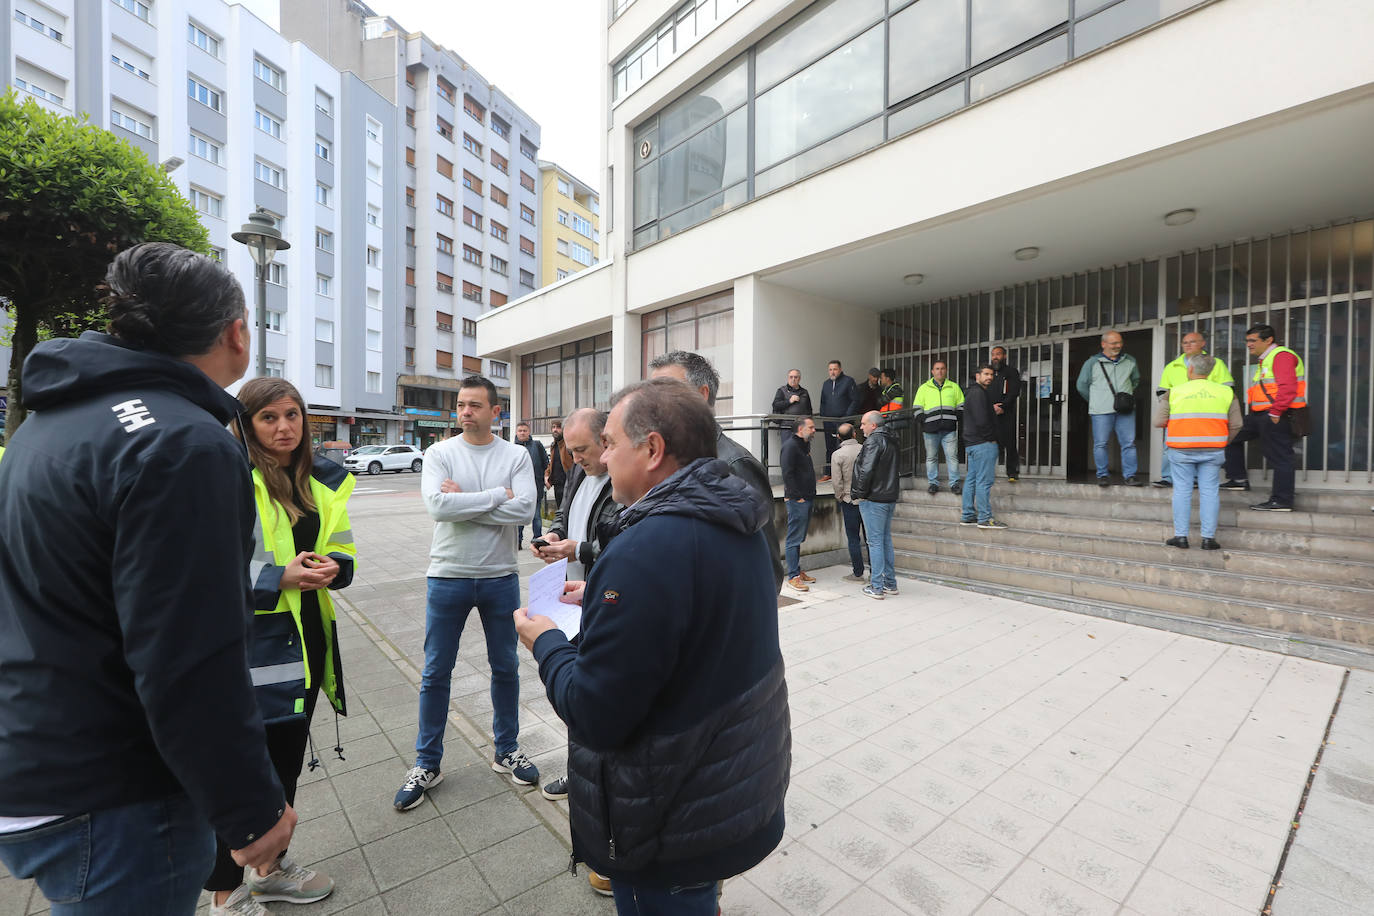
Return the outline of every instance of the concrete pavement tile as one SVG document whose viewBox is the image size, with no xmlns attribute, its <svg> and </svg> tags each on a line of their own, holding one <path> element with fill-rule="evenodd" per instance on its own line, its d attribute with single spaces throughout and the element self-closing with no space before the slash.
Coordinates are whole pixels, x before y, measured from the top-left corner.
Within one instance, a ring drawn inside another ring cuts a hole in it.
<svg viewBox="0 0 1374 916">
<path fill-rule="evenodd" d="M 414 759 L 416 742 L 418 734 L 418 725 L 408 725 L 386 731 L 385 736 L 399 757 L 406 762 Z"/>
<path fill-rule="evenodd" d="M 792 759 L 791 768 L 791 773 L 793 777 L 825 759 L 822 755 L 799 743 L 794 741 L 791 748 Z"/>
<path fill-rule="evenodd" d="M 356 848 L 325 860 L 309 863 L 309 867 L 332 878 L 335 883 L 335 889 L 329 897 L 318 903 L 309 905 L 308 912 L 322 914 L 338 913 L 364 901 L 377 898 L 378 888 L 361 851 Z"/>
<path fill-rule="evenodd" d="M 836 710 L 846 705 L 844 701 L 837 697 L 824 684 L 805 688 L 789 695 L 789 706 L 795 718 L 815 718 Z M 793 673 L 789 667 L 788 678 L 790 684 Z"/>
<path fill-rule="evenodd" d="M 914 850 L 909 850 L 881 870 L 866 884 L 901 907 L 903 912 L 917 916 L 952 916 L 972 912 L 986 898 L 986 892 L 977 886 Z"/>
<path fill-rule="evenodd" d="M 1119 853 L 1063 827 L 1056 827 L 1031 854 L 1031 858 L 1086 887 L 1119 902 L 1124 901 L 1135 881 L 1144 869 L 1144 864 Z"/>
<path fill-rule="evenodd" d="M 995 781 L 985 790 L 987 794 L 1050 822 L 1057 822 L 1071 809 L 1078 799 L 1073 795 L 1020 773 L 1013 769 Z"/>
<path fill-rule="evenodd" d="M 602 896 L 593 891 L 587 883 L 587 869 L 583 866 L 575 877 L 565 872 L 544 882 L 508 901 L 500 911 L 511 916 L 613 916 L 615 908 L 611 898 Z"/>
<path fill-rule="evenodd" d="M 402 785 L 409 767 L 404 762 L 393 759 L 373 764 L 332 777 L 329 781 L 333 786 L 344 810 L 363 804 L 383 804 L 389 806 L 396 791 Z"/>
<path fill-rule="evenodd" d="M 386 916 L 387 911 L 380 897 L 374 897 L 340 911 L 340 916 Z"/>
<path fill-rule="evenodd" d="M 343 759 L 339 758 L 331 748 L 322 748 L 318 749 L 322 766 L 331 778 L 350 771 L 360 769 L 374 764 L 396 759 L 398 755 L 397 750 L 384 734 L 375 734 L 350 742 L 344 746 Z"/>
<path fill-rule="evenodd" d="M 1318 770 L 1313 789 L 1325 793 L 1329 793 L 1346 801 L 1368 807 L 1374 805 L 1374 782 L 1350 776 L 1335 768 L 1322 767 Z"/>
<path fill-rule="evenodd" d="M 513 793 L 505 792 L 444 816 L 465 850 L 470 854 L 510 838 L 541 822 L 523 801 Z"/>
<path fill-rule="evenodd" d="M 915 801 L 948 816 L 977 794 L 977 789 L 953 779 L 924 764 L 916 764 L 901 774 L 890 783 L 893 788 Z"/>
<path fill-rule="evenodd" d="M 339 810 L 299 823 L 291 839 L 291 855 L 294 860 L 303 863 L 317 862 L 357 848 L 358 842 L 344 813 Z"/>
<path fill-rule="evenodd" d="M 1241 863 L 1180 836 L 1172 836 L 1166 839 L 1150 866 L 1173 876 L 1214 896 L 1257 910 L 1266 903 L 1272 875 L 1248 864 Z"/>
<path fill-rule="evenodd" d="M 1155 868 L 1149 868 L 1143 874 L 1128 898 L 1125 913 L 1138 913 L 1150 916 L 1254 916 L 1258 909 L 1213 896 Z M 1304 916 L 1332 916 L 1325 911 L 1305 911 Z"/>
<path fill-rule="evenodd" d="M 393 664 L 384 669 L 355 675 L 346 670 L 346 685 L 350 694 L 363 694 L 389 687 L 405 685 L 409 683 L 404 676 Z M 370 642 L 368 648 L 372 648 Z"/>
<path fill-rule="evenodd" d="M 332 748 L 335 742 L 335 726 L 336 720 L 338 727 L 337 735 L 343 742 L 348 742 L 366 737 L 377 733 L 382 730 L 373 717 L 364 710 L 356 709 L 351 715 L 335 718 L 330 709 L 321 704 L 312 723 L 311 732 L 317 745 L 324 745 Z"/>
<path fill-rule="evenodd" d="M 466 859 L 461 859 L 384 893 L 382 898 L 388 911 L 413 916 L 479 916 L 498 904 L 498 900 L 471 862 Z"/>
<path fill-rule="evenodd" d="M 330 780 L 321 780 L 308 785 L 298 786 L 293 806 L 301 823 L 331 812 L 341 810 L 341 804 Z"/>
<path fill-rule="evenodd" d="M 1243 795 L 1215 786 L 1203 785 L 1190 802 L 1190 806 L 1210 812 L 1241 825 L 1265 832 L 1285 832 L 1296 813 L 1296 802 L 1278 801 L 1265 798 Z"/>
<path fill-rule="evenodd" d="M 995 898 L 991 898 L 975 911 L 974 916 L 1025 916 L 1022 912 L 1008 904 Z"/>
<path fill-rule="evenodd" d="M 1324 885 L 1313 887 L 1303 883 L 1285 881 L 1273 898 L 1272 911 L 1273 916 L 1351 916 L 1368 916 L 1369 911 L 1367 907 L 1348 901 L 1335 899 L 1322 891 L 1332 890 Z"/>
<path fill-rule="evenodd" d="M 418 692 L 414 702 L 409 705 L 403 704 L 372 712 L 373 717 L 382 730 L 386 731 L 407 725 L 416 725 L 418 721 Z"/>
<path fill-rule="evenodd" d="M 792 730 L 794 745 L 798 744 L 823 757 L 828 757 L 841 752 L 860 741 L 860 737 L 841 728 L 834 727 L 821 718 L 816 718 Z"/>
<path fill-rule="evenodd" d="M 1029 854 L 1031 850 L 1053 827 L 1052 823 L 1020 809 L 1006 802 L 984 793 L 977 796 L 954 813 L 952 820 L 974 830 L 1023 855 Z"/>
<path fill-rule="evenodd" d="M 421 823 L 402 831 L 364 845 L 362 851 L 379 889 L 384 891 L 402 884 L 463 857 L 462 848 L 445 822 L 438 818 Z"/>
<path fill-rule="evenodd" d="M 934 862 L 987 891 L 993 890 L 1022 860 L 1022 855 L 982 834 L 952 820 L 947 820 L 916 845 L 915 850 Z"/>
<path fill-rule="evenodd" d="M 900 911 L 893 902 L 866 886 L 861 886 L 827 912 L 836 916 L 892 916 Z M 734 916 L 734 911 L 730 909 L 731 916 Z"/>
<path fill-rule="evenodd" d="M 1276 869 L 1289 833 L 1287 829 L 1275 828 L 1267 832 L 1245 827 L 1198 808 L 1188 808 L 1175 828 L 1174 834 L 1234 860 L 1251 865 L 1271 875 Z M 1370 840 L 1362 837 L 1349 838 L 1365 844 L 1372 854 L 1374 849 L 1369 849 Z"/>
<path fill-rule="evenodd" d="M 34 893 L 35 884 L 31 881 L 21 881 L 0 872 L 0 916 L 23 916 L 28 910 L 31 897 Z"/>
<path fill-rule="evenodd" d="M 983 789 L 1007 770 L 1005 766 L 983 758 L 961 746 L 949 745 L 932 754 L 923 761 L 922 765 L 956 780 L 963 784 L 979 790 Z"/>
<path fill-rule="evenodd" d="M 507 901 L 567 869 L 569 850 L 542 824 L 473 854 L 470 859 L 502 901 Z"/>
<path fill-rule="evenodd" d="M 734 916 L 787 916 L 787 912 L 750 881 L 747 875 L 726 880 L 720 902 L 720 909 Z"/>
<path fill-rule="evenodd" d="M 980 726 L 950 744 L 949 747 L 969 752 L 983 759 L 1005 767 L 1012 767 L 1033 750 L 1030 745 L 1014 741 L 1000 734 Z"/>
<path fill-rule="evenodd" d="M 1160 845 L 1168 834 L 1165 830 L 1088 800 L 1083 800 L 1061 821 L 1062 826 L 1105 847 L 1141 863 L 1149 862 Z"/>
<path fill-rule="evenodd" d="M 1076 796 L 1083 796 L 1103 777 L 1100 772 L 1077 764 L 1061 755 L 1066 753 L 1062 749 L 1048 750 L 1042 748 L 1031 752 L 1016 765 L 1016 771 Z"/>
<path fill-rule="evenodd" d="M 905 846 L 913 846 L 943 821 L 945 815 L 912 800 L 889 786 L 883 786 L 847 808 L 847 813 L 859 819 L 869 826 L 888 835 Z"/>
<path fill-rule="evenodd" d="M 794 783 L 812 792 L 833 804 L 844 807 L 867 795 L 878 787 L 878 783 L 832 760 L 826 760 L 804 771 L 795 778 Z"/>
<path fill-rule="evenodd" d="M 1128 749 L 1127 756 L 1140 759 L 1154 766 L 1160 766 L 1186 773 L 1198 772 L 1206 774 L 1215 764 L 1220 757 L 1185 749 L 1155 739 L 1145 738 Z M 1234 752 L 1235 748 L 1227 748 L 1222 751 L 1222 756 Z"/>
<path fill-rule="evenodd" d="M 1036 751 L 1048 755 L 1052 758 L 1068 762 L 1100 774 L 1107 772 L 1121 759 L 1121 753 L 1115 749 L 1098 745 L 1089 740 L 1071 734 L 1072 722 L 1067 728 L 1048 739 Z"/>
<path fill-rule="evenodd" d="M 460 766 L 444 769 L 444 782 L 426 795 L 442 813 L 447 814 L 511 789 L 512 785 L 508 779 L 492 771 L 485 761 L 472 761 Z"/>
<path fill-rule="evenodd" d="M 1097 746 L 1122 753 L 1135 746 L 1147 729 L 1148 723 L 1136 722 L 1134 727 L 1128 727 L 1120 720 L 1106 720 L 1090 712 L 1077 717 L 1063 728 L 1060 734 L 1070 737 L 1085 740 Z"/>
<path fill-rule="evenodd" d="M 1043 721 L 1034 721 L 1024 718 L 1017 707 L 1013 707 L 992 716 L 979 726 L 979 730 L 986 730 L 1007 738 L 1016 743 L 1033 747 L 1042 743 L 1063 726 Z"/>
<path fill-rule="evenodd" d="M 1120 780 L 1109 774 L 1083 797 L 1089 800 L 1142 821 L 1158 830 L 1170 831 L 1184 808 L 1183 804 L 1160 794 L 1151 792 Z"/>
<path fill-rule="evenodd" d="M 903 846 L 848 813 L 841 812 L 816 829 L 806 834 L 800 842 L 805 846 L 862 882 L 871 877 L 876 871 L 903 851 Z"/>
<path fill-rule="evenodd" d="M 1032 860 L 1025 860 L 997 890 L 994 897 L 999 901 L 1013 905 L 1027 916 L 1111 916 L 1117 912 L 1117 903 Z"/>
<path fill-rule="evenodd" d="M 798 784 L 794 779 L 788 789 L 784 802 L 785 820 L 785 834 L 790 837 L 800 836 L 816 828 L 838 812 L 839 808 Z"/>
<path fill-rule="evenodd" d="M 900 755 L 883 747 L 865 741 L 856 743 L 833 757 L 834 761 L 859 774 L 880 783 L 888 782 L 910 767 L 912 762 Z"/>
<path fill-rule="evenodd" d="M 838 867 L 799 843 L 794 842 L 776 850 L 763 862 L 748 873 L 747 880 L 789 913 L 804 916 L 824 913 L 858 886 L 858 882 Z"/>
<path fill-rule="evenodd" d="M 885 720 L 869 713 L 867 707 L 870 696 L 860 703 L 852 704 L 821 716 L 820 721 L 855 735 L 862 739 L 870 736 L 888 723 Z"/>
<path fill-rule="evenodd" d="M 913 764 L 920 762 L 932 753 L 944 746 L 947 742 L 918 729 L 904 719 L 879 730 L 869 739 L 872 744 L 894 751 Z"/>
<path fill-rule="evenodd" d="M 1206 775 L 1206 770 L 1196 770 L 1189 773 L 1181 772 L 1171 767 L 1167 767 L 1142 757 L 1127 755 L 1111 771 L 1112 776 L 1128 783 L 1186 804 L 1191 799 Z"/>
<path fill-rule="evenodd" d="M 418 708 L 418 691 L 407 683 L 359 694 L 354 698 L 367 709 L 373 712 L 380 710 L 398 706 L 410 706 Z"/>
</svg>

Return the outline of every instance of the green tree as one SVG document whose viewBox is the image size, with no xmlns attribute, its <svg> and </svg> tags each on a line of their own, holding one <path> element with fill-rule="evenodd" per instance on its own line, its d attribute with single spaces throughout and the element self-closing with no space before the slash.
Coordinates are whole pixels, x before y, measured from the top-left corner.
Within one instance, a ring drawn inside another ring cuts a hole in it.
<svg viewBox="0 0 1374 916">
<path fill-rule="evenodd" d="M 13 90 L 0 96 L 0 303 L 11 316 L 8 433 L 17 429 L 26 415 L 20 374 L 24 359 L 42 337 L 71 335 L 104 323 L 99 286 L 112 259 L 119 251 L 145 241 L 169 241 L 206 254 L 209 250 L 207 234 L 193 209 L 164 172 L 152 163 L 142 150 L 81 119 L 57 115 L 28 98 L 21 103 Z"/>
</svg>

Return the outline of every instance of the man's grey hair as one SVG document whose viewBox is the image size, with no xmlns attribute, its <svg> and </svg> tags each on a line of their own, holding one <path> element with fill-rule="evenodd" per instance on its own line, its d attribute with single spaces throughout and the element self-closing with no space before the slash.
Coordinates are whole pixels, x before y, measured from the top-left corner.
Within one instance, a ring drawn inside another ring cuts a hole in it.
<svg viewBox="0 0 1374 916">
<path fill-rule="evenodd" d="M 864 422 L 871 422 L 879 426 L 883 425 L 883 417 L 880 411 L 869 411 L 862 416 L 861 421 Z"/>
<path fill-rule="evenodd" d="M 641 445 L 653 431 L 663 438 L 666 452 L 682 467 L 701 457 L 716 457 L 717 428 L 714 414 L 695 391 L 674 379 L 656 378 L 632 383 L 612 395 L 610 402 L 613 410 L 622 405 L 621 423 L 625 436 L 635 445 Z"/>
<path fill-rule="evenodd" d="M 1215 357 L 1205 354 L 1195 354 L 1185 358 L 1185 365 L 1189 373 L 1204 378 L 1209 377 L 1215 366 L 1216 362 Z"/>
<path fill-rule="evenodd" d="M 575 410 L 566 417 L 564 423 L 565 430 L 570 429 L 579 424 L 587 424 L 588 428 L 594 439 L 599 439 L 604 429 L 608 413 L 597 409 L 588 407 Z"/>
<path fill-rule="evenodd" d="M 689 351 L 673 350 L 654 358 L 648 365 L 650 372 L 670 366 L 679 366 L 685 371 L 689 384 L 694 388 L 706 387 L 708 391 L 707 402 L 708 406 L 714 407 L 719 389 L 720 381 L 719 375 L 708 360 L 699 354 Z"/>
<path fill-rule="evenodd" d="M 1105 343 L 1107 341 L 1108 337 L 1114 334 L 1121 336 L 1119 332 L 1113 329 L 1111 329 L 1102 333 L 1100 340 L 1101 343 Z"/>
</svg>

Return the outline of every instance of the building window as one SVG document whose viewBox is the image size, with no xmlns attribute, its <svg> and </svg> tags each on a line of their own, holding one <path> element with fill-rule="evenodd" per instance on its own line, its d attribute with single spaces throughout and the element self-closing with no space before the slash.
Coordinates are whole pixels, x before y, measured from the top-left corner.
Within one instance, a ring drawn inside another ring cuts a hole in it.
<svg viewBox="0 0 1374 916">
<path fill-rule="evenodd" d="M 332 187 L 318 182 L 316 183 L 315 196 L 316 202 L 327 207 L 332 206 Z"/>
<path fill-rule="evenodd" d="M 325 319 L 316 318 L 315 323 L 315 339 L 320 342 L 331 343 L 334 341 L 334 326 L 333 322 Z"/>
<path fill-rule="evenodd" d="M 260 58 L 255 57 L 253 66 L 254 76 L 258 79 L 266 83 L 279 91 L 284 91 L 284 77 L 283 72 Z"/>
<path fill-rule="evenodd" d="M 442 77 L 436 78 L 436 90 L 439 97 L 445 101 L 452 103 L 455 101 L 454 96 L 454 87 L 446 80 Z"/>
<path fill-rule="evenodd" d="M 520 251 L 525 254 L 533 256 L 535 252 L 535 246 L 532 240 L 522 235 L 519 242 Z"/>
<path fill-rule="evenodd" d="M 453 319 L 451 314 L 443 311 L 436 311 L 436 328 L 441 331 L 447 331 L 451 332 L 453 329 Z"/>
<path fill-rule="evenodd" d="M 415 247 L 415 231 L 414 227 L 406 226 L 405 240 L 405 244 L 410 247 Z M 413 189 L 408 189 L 411 193 L 412 200 L 410 205 L 413 206 Z"/>
<path fill-rule="evenodd" d="M 377 248 L 368 245 L 366 252 L 366 265 L 370 267 L 379 268 L 382 266 L 381 251 Z"/>
<path fill-rule="evenodd" d="M 441 155 L 436 155 L 436 167 L 439 174 L 444 177 L 451 179 L 453 176 L 453 164 Z"/>
<path fill-rule="evenodd" d="M 332 253 L 334 249 L 334 241 L 332 232 L 317 228 L 315 232 L 315 244 L 316 248 L 322 251 Z"/>
<path fill-rule="evenodd" d="M 490 220 L 490 231 L 492 236 L 501 241 L 507 241 L 508 237 L 507 227 L 494 220 Z"/>
<path fill-rule="evenodd" d="M 415 109 L 406 106 L 405 113 L 405 124 L 410 127 L 415 127 Z"/>
<path fill-rule="evenodd" d="M 366 291 L 366 302 L 368 309 L 376 312 L 375 317 L 378 324 L 381 320 L 381 294 L 380 290 L 368 287 Z M 375 316 L 369 316 L 369 322 Z"/>
<path fill-rule="evenodd" d="M 482 252 L 479 250 L 467 245 L 463 245 L 463 261 L 474 264 L 480 267 L 482 264 Z"/>
<path fill-rule="evenodd" d="M 415 188 L 407 186 L 405 196 L 406 206 L 413 209 L 415 206 Z M 413 240 L 408 243 L 413 245 Z"/>
<path fill-rule="evenodd" d="M 560 225 L 567 226 L 569 223 L 569 216 L 568 212 L 558 208 L 557 215 L 557 221 Z"/>
<path fill-rule="evenodd" d="M 328 276 L 317 274 L 316 281 L 316 294 L 325 297 L 332 297 L 332 279 Z"/>
<path fill-rule="evenodd" d="M 462 179 L 463 186 L 477 194 L 481 195 L 483 188 L 482 181 L 467 170 L 463 170 Z"/>
<path fill-rule="evenodd" d="M 150 21 L 150 6 L 138 0 L 113 0 L 115 5 L 124 9 L 135 15 L 139 19 L 146 21 Z"/>
<path fill-rule="evenodd" d="M 465 94 L 463 101 L 463 108 L 465 113 L 479 123 L 484 123 L 486 111 L 484 107 L 470 96 Z"/>
<path fill-rule="evenodd" d="M 445 216 L 452 217 L 454 213 L 454 205 L 453 201 L 441 195 L 436 195 L 436 207 L 438 211 Z"/>
<path fill-rule="evenodd" d="M 333 366 L 321 364 L 316 364 L 315 369 L 315 385 L 320 388 L 331 389 L 334 387 L 334 383 Z"/>
<path fill-rule="evenodd" d="M 569 256 L 576 262 L 585 266 L 591 266 L 593 262 L 593 256 L 591 250 L 587 247 L 575 242 L 570 245 L 571 250 Z"/>
<path fill-rule="evenodd" d="M 535 289 L 533 272 L 526 270 L 520 269 L 519 281 L 521 285 L 530 289 Z"/>
<path fill-rule="evenodd" d="M 210 88 L 195 78 L 187 76 L 188 97 L 217 112 L 222 112 L 223 108 L 222 96 L 220 92 Z"/>
<path fill-rule="evenodd" d="M 493 202 L 500 206 L 504 207 L 508 207 L 508 196 L 506 192 L 499 188 L 492 186 L 490 189 L 490 197 Z"/>
<path fill-rule="evenodd" d="M 508 261 L 492 254 L 491 259 L 491 268 L 493 272 L 501 276 L 508 276 Z"/>
<path fill-rule="evenodd" d="M 482 227 L 482 217 L 470 208 L 463 207 L 463 223 L 480 231 Z"/>
<path fill-rule="evenodd" d="M 520 143 L 520 154 L 532 162 L 537 161 L 537 148 L 522 136 Z"/>
<path fill-rule="evenodd" d="M 188 41 L 213 57 L 220 58 L 220 43 L 219 39 L 211 35 L 192 22 L 188 22 L 187 31 Z"/>
<path fill-rule="evenodd" d="M 576 409 L 587 407 L 607 410 L 612 392 L 612 366 L 611 333 L 594 336 L 521 356 L 521 400 L 519 417 L 530 422 L 534 433 L 548 433 L 550 421 L 559 420 Z M 493 361 L 492 370 L 494 376 L 496 367 Z"/>
<path fill-rule="evenodd" d="M 223 263 L 226 254 L 225 249 L 217 246 L 211 246 L 210 251 L 208 256 L 213 260 Z"/>
<path fill-rule="evenodd" d="M 498 136 L 504 139 L 509 139 L 510 133 L 510 126 L 500 118 L 493 114 L 490 121 L 491 130 Z"/>
<path fill-rule="evenodd" d="M 436 118 L 436 132 L 447 140 L 453 140 L 453 129 L 452 125 L 442 118 Z"/>
<path fill-rule="evenodd" d="M 733 292 L 728 291 L 681 305 L 644 314 L 641 319 L 642 343 L 642 371 L 646 375 L 649 361 L 673 348 L 696 352 L 709 359 L 721 375 L 715 410 L 717 417 L 733 414 L 733 370 L 734 366 L 733 313 Z"/>
<path fill-rule="evenodd" d="M 520 218 L 524 221 L 533 226 L 535 222 L 535 214 L 534 210 L 526 205 L 521 204 L 520 211 Z"/>
<path fill-rule="evenodd" d="M 111 124 L 122 128 L 150 140 L 154 139 L 154 130 L 150 122 L 152 119 L 150 115 L 136 116 L 122 110 L 118 107 L 111 107 Z M 60 105 L 63 99 L 52 94 L 48 94 L 48 99 Z M 39 95 L 30 84 L 29 91 Z M 23 82 L 16 79 L 16 84 Z"/>
<path fill-rule="evenodd" d="M 380 164 L 371 160 L 367 160 L 366 167 L 367 177 L 369 181 L 379 184 L 382 184 L 382 168 Z"/>
<path fill-rule="evenodd" d="M 436 287 L 440 292 L 453 293 L 453 279 L 450 275 L 440 272 L 436 272 Z"/>
<path fill-rule="evenodd" d="M 453 239 L 443 234 L 436 234 L 436 247 L 439 252 L 450 255 L 454 253 Z"/>
<path fill-rule="evenodd" d="M 495 378 L 506 379 L 509 377 L 509 363 L 492 360 L 489 363 L 491 377 Z"/>
<path fill-rule="evenodd" d="M 315 106 L 318 111 L 325 115 L 332 117 L 332 106 L 333 100 L 331 96 L 317 87 L 315 95 Z"/>
<path fill-rule="evenodd" d="M 405 76 L 405 81 L 407 86 L 412 88 L 416 87 L 414 71 L 407 69 Z"/>
<path fill-rule="evenodd" d="M 282 332 L 283 312 L 268 309 L 270 310 L 266 310 L 266 327 L 268 331 L 278 332 Z"/>
<path fill-rule="evenodd" d="M 572 229 L 587 238 L 592 238 L 594 230 L 590 221 L 574 212 L 571 217 L 571 225 Z"/>
<path fill-rule="evenodd" d="M 416 287 L 415 275 L 415 271 L 413 267 L 406 267 L 405 284 L 409 287 Z M 409 323 L 413 325 L 413 315 L 412 319 Z"/>
<path fill-rule="evenodd" d="M 436 367 L 440 369 L 453 369 L 453 353 L 448 351 L 436 350 Z"/>
<path fill-rule="evenodd" d="M 410 366 L 415 366 L 415 348 L 411 347 L 405 347 L 405 365 Z"/>
<path fill-rule="evenodd" d="M 378 394 L 382 391 L 381 372 L 366 371 L 366 393 Z"/>
<path fill-rule="evenodd" d="M 535 191 L 535 182 L 533 177 L 521 170 L 520 175 L 520 181 L 521 187 L 529 191 Z"/>
<path fill-rule="evenodd" d="M 280 378 L 284 377 L 284 360 L 269 358 L 265 360 L 265 373 L 267 377 Z"/>
<path fill-rule="evenodd" d="M 508 162 L 507 158 L 498 153 L 493 149 L 490 154 L 490 158 L 492 166 L 502 173 L 508 173 Z"/>
<path fill-rule="evenodd" d="M 317 136 L 315 140 L 315 152 L 317 157 L 325 161 L 330 161 L 332 158 L 332 146 L 330 142 L 322 138 Z"/>
<path fill-rule="evenodd" d="M 116 43 L 113 47 L 117 50 L 111 54 L 111 62 L 120 68 L 146 81 L 151 81 L 151 75 L 149 71 L 152 65 L 150 59 Z M 17 10 L 15 18 L 19 18 L 20 14 Z"/>
<path fill-rule="evenodd" d="M 480 303 L 482 302 L 482 287 L 463 280 L 462 287 L 462 295 L 464 299 Z"/>
<path fill-rule="evenodd" d="M 415 163 L 415 149 L 412 147 L 406 147 L 406 164 L 413 167 Z"/>
<path fill-rule="evenodd" d="M 369 141 L 377 143 L 381 143 L 381 124 L 370 117 L 366 117 L 365 128 L 366 136 Z"/>
<path fill-rule="evenodd" d="M 569 252 L 569 242 L 565 239 L 559 237 L 556 241 L 556 247 L 557 253 L 564 256 L 568 256 Z"/>
<path fill-rule="evenodd" d="M 286 268 L 284 264 L 273 262 L 266 265 L 266 282 L 275 285 L 282 286 L 286 286 Z"/>
<path fill-rule="evenodd" d="M 192 186 L 188 191 L 188 198 L 194 209 L 198 211 L 217 218 L 222 218 L 223 198 Z"/>
<path fill-rule="evenodd" d="M 557 189 L 559 194 L 571 198 L 573 195 L 571 183 L 560 177 L 557 180 Z"/>
<path fill-rule="evenodd" d="M 463 135 L 463 148 L 476 156 L 480 159 L 483 152 L 483 146 L 466 132 Z"/>
<path fill-rule="evenodd" d="M 462 320 L 463 336 L 476 338 L 475 337 L 477 333 L 477 325 L 475 321 L 471 319 L 465 318 Z"/>
<path fill-rule="evenodd" d="M 571 275 L 568 270 L 561 268 L 556 268 L 556 279 L 561 280 L 566 278 Z"/>
<path fill-rule="evenodd" d="M 279 168 L 259 160 L 255 160 L 255 179 L 280 189 L 285 188 L 284 172 Z"/>
<path fill-rule="evenodd" d="M 368 329 L 366 332 L 366 343 L 368 351 L 380 352 L 382 348 L 382 332 L 378 330 Z"/>
<path fill-rule="evenodd" d="M 371 204 L 367 205 L 366 219 L 368 224 L 375 227 L 381 227 L 381 210 L 377 205 Z"/>
<path fill-rule="evenodd" d="M 26 91 L 35 97 L 49 101 L 59 106 L 63 105 L 65 89 L 65 83 L 63 83 L 62 93 L 46 88 L 39 83 L 39 78 L 52 79 L 58 79 L 50 74 L 42 73 L 40 78 L 34 72 L 30 72 L 28 79 L 16 76 L 13 81 L 15 86 Z M 29 71 L 35 71 L 37 68 L 25 67 Z M 23 61 L 19 66 L 24 67 Z"/>
<path fill-rule="evenodd" d="M 508 299 L 507 295 L 497 291 L 493 290 L 489 292 L 490 300 L 490 304 L 493 308 L 507 304 Z"/>
<path fill-rule="evenodd" d="M 282 123 L 274 117 L 261 109 L 255 109 L 255 125 L 257 129 L 277 139 L 281 139 L 282 129 Z"/>
</svg>

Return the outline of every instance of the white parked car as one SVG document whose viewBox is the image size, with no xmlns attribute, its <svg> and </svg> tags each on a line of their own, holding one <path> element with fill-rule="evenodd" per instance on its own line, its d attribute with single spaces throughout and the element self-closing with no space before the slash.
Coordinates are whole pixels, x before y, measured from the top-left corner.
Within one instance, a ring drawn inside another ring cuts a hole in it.
<svg viewBox="0 0 1374 916">
<path fill-rule="evenodd" d="M 383 470 L 400 472 L 406 470 L 418 473 L 423 469 L 422 451 L 413 445 L 370 445 L 355 449 L 344 459 L 343 466 L 348 470 L 355 473 L 365 472 L 371 475 L 380 474 Z"/>
</svg>

